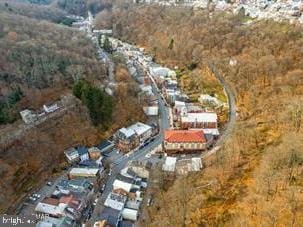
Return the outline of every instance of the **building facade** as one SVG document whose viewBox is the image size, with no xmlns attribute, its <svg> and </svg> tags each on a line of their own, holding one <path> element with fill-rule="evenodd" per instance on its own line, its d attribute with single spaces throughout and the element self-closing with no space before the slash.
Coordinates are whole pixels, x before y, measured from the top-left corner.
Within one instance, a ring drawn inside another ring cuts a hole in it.
<svg viewBox="0 0 303 227">
<path fill-rule="evenodd" d="M 207 143 L 204 134 L 203 130 L 166 130 L 165 132 L 164 147 L 165 152 L 169 155 L 173 154 L 188 153 L 193 153 L 200 152 L 206 149 L 206 145 Z"/>
</svg>

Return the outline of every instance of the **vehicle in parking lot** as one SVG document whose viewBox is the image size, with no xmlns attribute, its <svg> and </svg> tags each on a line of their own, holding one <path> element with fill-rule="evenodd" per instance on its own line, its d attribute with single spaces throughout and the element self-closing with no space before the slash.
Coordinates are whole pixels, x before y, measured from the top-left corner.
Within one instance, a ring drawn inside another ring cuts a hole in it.
<svg viewBox="0 0 303 227">
<path fill-rule="evenodd" d="M 42 196 L 40 194 L 36 194 L 36 193 L 31 196 L 34 197 L 38 199 Z"/>
<path fill-rule="evenodd" d="M 32 201 L 36 201 L 38 199 L 35 197 L 31 196 L 28 198 Z"/>
</svg>

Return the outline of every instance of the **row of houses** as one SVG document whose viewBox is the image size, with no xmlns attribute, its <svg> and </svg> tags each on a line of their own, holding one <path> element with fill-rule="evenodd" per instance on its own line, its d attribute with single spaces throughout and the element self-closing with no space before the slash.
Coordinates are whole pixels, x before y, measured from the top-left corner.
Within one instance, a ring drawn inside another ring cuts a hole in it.
<svg viewBox="0 0 303 227">
<path fill-rule="evenodd" d="M 73 104 L 74 102 L 74 96 L 72 95 L 66 95 L 61 97 L 61 99 L 54 102 L 47 103 L 42 106 L 41 108 L 37 110 L 25 109 L 21 111 L 20 112 L 21 119 L 27 124 L 30 124 L 42 119 L 46 119 L 47 118 L 53 113 L 63 109 Z"/>
<path fill-rule="evenodd" d="M 177 75 L 175 71 L 168 68 L 157 65 L 152 62 L 152 58 L 144 54 L 142 49 L 133 47 L 133 46 L 113 38 L 110 39 L 113 44 L 115 50 L 123 54 L 132 65 L 139 65 L 142 70 L 143 68 L 143 79 L 145 86 L 142 86 L 148 94 L 153 95 L 152 86 L 149 85 L 152 79 L 157 87 L 162 93 L 165 100 L 171 107 L 172 116 L 170 117 L 171 123 L 171 129 L 165 131 L 165 136 L 163 146 L 165 152 L 169 155 L 174 155 L 184 153 L 197 153 L 205 150 L 219 137 L 218 122 L 218 117 L 216 112 L 208 110 L 205 106 L 220 106 L 224 104 L 215 97 L 205 94 L 200 95 L 200 105 L 190 103 L 188 96 L 181 91 L 178 87 Z M 118 133 L 123 138 L 131 138 L 135 133 L 131 130 L 123 129 Z M 122 140 L 121 148 L 126 147 L 136 146 L 134 140 L 129 139 L 127 140 Z"/>
<path fill-rule="evenodd" d="M 122 170 L 117 176 L 113 184 L 113 189 L 108 195 L 104 203 L 105 208 L 102 211 L 99 217 L 99 221 L 95 223 L 95 226 L 110 226 L 114 227 L 119 226 L 127 227 L 128 226 L 132 227 L 138 219 L 141 205 L 143 200 L 144 192 L 147 186 L 147 179 L 144 170 L 138 171 L 139 170 L 130 166 Z"/>
<path fill-rule="evenodd" d="M 45 218 L 39 221 L 36 226 L 77 226 L 80 222 L 83 217 L 83 215 L 90 208 L 91 204 L 90 198 L 93 193 L 93 183 L 87 179 L 78 177 L 80 178 L 70 179 L 72 180 L 63 179 L 57 184 L 52 192 L 41 200 L 38 203 L 35 208 L 35 212 Z"/>
</svg>

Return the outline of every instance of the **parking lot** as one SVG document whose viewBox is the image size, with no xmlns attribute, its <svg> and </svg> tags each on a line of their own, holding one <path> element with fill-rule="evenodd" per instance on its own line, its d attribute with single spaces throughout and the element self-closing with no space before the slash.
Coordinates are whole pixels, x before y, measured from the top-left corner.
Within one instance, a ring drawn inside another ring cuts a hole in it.
<svg viewBox="0 0 303 227">
<path fill-rule="evenodd" d="M 61 181 L 62 180 L 67 178 L 66 174 L 63 174 L 51 181 L 46 182 L 41 188 L 31 194 L 25 201 L 21 206 L 21 208 L 18 213 L 20 215 L 32 215 L 35 213 L 34 211 L 37 204 L 46 196 L 52 194 L 55 189 L 55 185 Z"/>
</svg>

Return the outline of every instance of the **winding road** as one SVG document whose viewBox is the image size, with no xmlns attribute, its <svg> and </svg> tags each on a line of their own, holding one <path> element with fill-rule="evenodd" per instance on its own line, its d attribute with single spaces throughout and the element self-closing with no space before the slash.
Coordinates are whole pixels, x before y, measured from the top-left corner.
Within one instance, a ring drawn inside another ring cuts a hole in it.
<svg viewBox="0 0 303 227">
<path fill-rule="evenodd" d="M 214 63 L 207 63 L 208 66 L 224 88 L 227 96 L 229 108 L 229 117 L 225 130 L 221 132 L 221 136 L 220 137 L 216 143 L 214 148 L 202 154 L 202 158 L 204 158 L 204 159 L 217 152 L 220 148 L 225 142 L 226 140 L 231 134 L 235 126 L 236 122 L 236 117 L 237 113 L 236 102 L 235 96 L 233 91 L 229 84 L 226 82 L 223 76 L 219 71 L 215 65 Z"/>
</svg>

